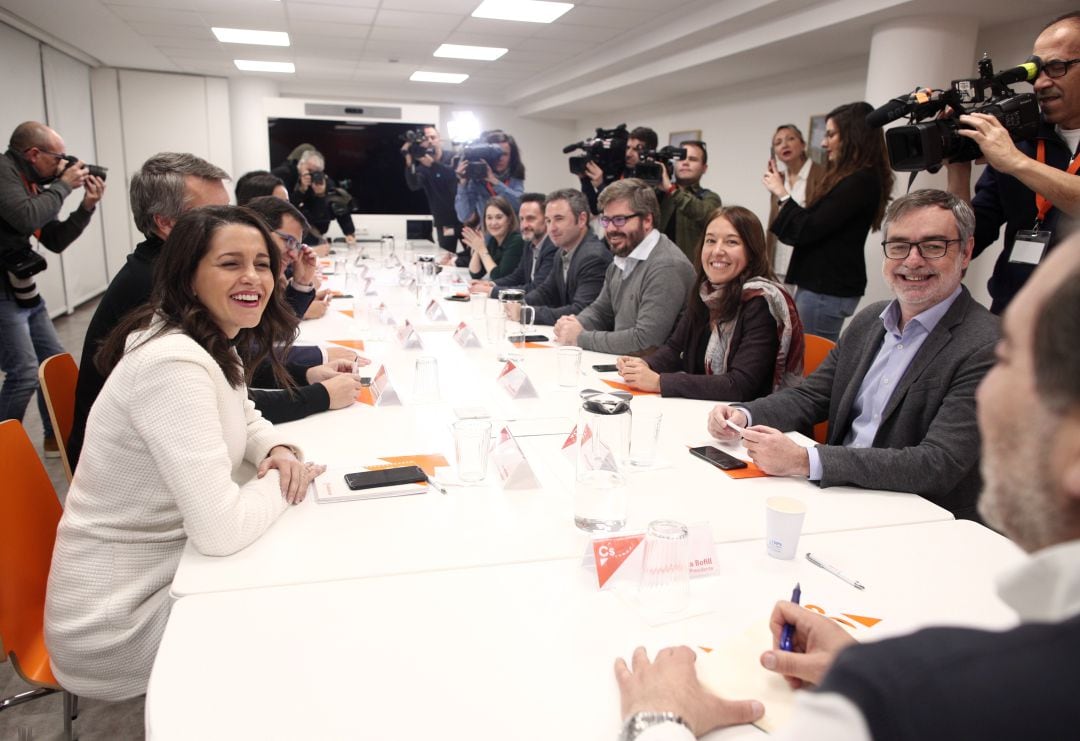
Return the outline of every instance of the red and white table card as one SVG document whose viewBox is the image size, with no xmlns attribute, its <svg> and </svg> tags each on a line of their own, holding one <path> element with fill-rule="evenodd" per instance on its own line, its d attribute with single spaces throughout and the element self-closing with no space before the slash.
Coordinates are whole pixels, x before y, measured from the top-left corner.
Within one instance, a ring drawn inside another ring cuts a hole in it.
<svg viewBox="0 0 1080 741">
<path fill-rule="evenodd" d="M 536 398 L 538 395 L 532 383 L 525 372 L 511 361 L 507 361 L 497 377 L 497 384 L 512 398 Z"/>
<path fill-rule="evenodd" d="M 493 461 L 503 489 L 527 489 L 538 488 L 540 484 L 535 474 L 523 453 L 519 445 L 507 426 L 503 426 L 497 436 L 492 453 Z"/>
<path fill-rule="evenodd" d="M 479 338 L 473 330 L 464 322 L 460 322 L 453 334 L 454 339 L 462 348 L 477 347 L 481 347 L 482 345 Z"/>
</svg>

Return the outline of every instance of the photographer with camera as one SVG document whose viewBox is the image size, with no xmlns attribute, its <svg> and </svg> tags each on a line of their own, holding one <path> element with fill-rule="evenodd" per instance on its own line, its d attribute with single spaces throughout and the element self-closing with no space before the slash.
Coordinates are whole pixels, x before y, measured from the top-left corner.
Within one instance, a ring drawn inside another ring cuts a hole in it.
<svg viewBox="0 0 1080 741">
<path fill-rule="evenodd" d="M 620 125 L 617 129 L 606 131 L 597 129 L 597 138 L 616 141 L 625 136 L 623 167 L 621 173 L 611 167 L 603 167 L 592 158 L 586 162 L 584 172 L 580 175 L 581 190 L 586 196 L 592 214 L 599 214 L 598 195 L 611 183 L 624 178 L 639 177 L 636 169 L 643 153 L 654 151 L 658 148 L 658 136 L 653 129 L 643 126 L 636 127 L 625 135 L 625 125 Z"/>
<path fill-rule="evenodd" d="M 680 144 L 685 156 L 676 160 L 674 165 L 675 183 L 671 183 L 666 165 L 661 165 L 661 182 L 657 189 L 661 209 L 658 229 L 676 243 L 692 262 L 696 261 L 697 247 L 701 242 L 709 214 L 721 207 L 721 199 L 717 194 L 700 186 L 700 180 L 708 168 L 708 155 L 705 142 L 698 140 L 688 140 Z"/>
<path fill-rule="evenodd" d="M 455 199 L 456 215 L 461 223 L 482 227 L 484 222 L 485 205 L 492 196 L 500 196 L 506 199 L 514 213 L 518 210 L 524 189 L 525 170 L 516 141 L 503 131 L 497 129 L 482 133 L 479 141 L 466 146 L 456 168 L 458 187 Z"/>
<path fill-rule="evenodd" d="M 421 130 L 406 132 L 406 140 L 401 149 L 405 160 L 405 179 L 407 187 L 413 191 L 424 190 L 432 216 L 438 245 L 452 256 L 456 253 L 461 236 L 461 224 L 455 210 L 455 202 L 458 186 L 457 176 L 453 167 L 453 154 L 442 149 L 440 134 L 435 126 L 424 126 Z"/>
<path fill-rule="evenodd" d="M 314 244 L 322 242 L 332 220 L 337 220 L 348 244 L 355 243 L 355 228 L 349 207 L 350 198 L 347 192 L 325 173 L 325 159 L 319 151 L 311 147 L 301 154 L 296 164 L 296 181 L 290 192 L 290 200 L 301 212 L 316 233 L 308 232 L 304 234 L 304 244 Z"/>
<path fill-rule="evenodd" d="M 970 196 L 971 162 L 948 162 L 948 191 L 970 202 L 976 214 L 975 257 L 997 240 L 1003 223 L 1005 227 L 1004 248 L 998 258 L 988 285 L 992 299 L 991 312 L 1000 315 L 1048 252 L 1073 231 L 1080 212 L 1080 157 L 1076 157 L 1080 138 L 1080 71 L 1074 68 L 1080 64 L 1080 12 L 1073 11 L 1050 22 L 1036 39 L 1032 53 L 1042 61 L 1033 83 L 1042 117 L 1035 138 L 1014 144 L 1008 131 L 994 116 L 977 113 L 959 116 L 959 122 L 971 128 L 960 128 L 957 133 L 977 144 L 988 166 L 976 184 L 974 199 Z"/>
<path fill-rule="evenodd" d="M 0 159 L 0 266 L 3 288 L 0 298 L 0 368 L 5 375 L 0 395 L 0 420 L 22 419 L 31 396 L 38 387 L 38 363 L 51 356 L 64 352 L 54 328 L 43 298 L 38 293 L 33 276 L 47 268 L 47 263 L 31 246 L 31 235 L 52 252 L 60 253 L 82 234 L 105 190 L 105 169 L 88 165 L 65 153 L 65 143 L 57 132 L 39 122 L 29 121 L 18 125 L 11 135 L 8 149 Z M 43 398 L 39 393 L 38 402 L 45 433 L 44 449 L 46 457 L 59 457 L 59 450 Z M 57 218 L 66 196 L 79 187 L 85 188 L 82 203 L 62 222 Z"/>
</svg>

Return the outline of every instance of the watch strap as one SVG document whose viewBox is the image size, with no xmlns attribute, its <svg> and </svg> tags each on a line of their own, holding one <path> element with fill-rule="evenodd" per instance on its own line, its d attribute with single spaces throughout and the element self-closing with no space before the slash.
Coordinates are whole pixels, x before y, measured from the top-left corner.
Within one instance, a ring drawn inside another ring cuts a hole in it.
<svg viewBox="0 0 1080 741">
<path fill-rule="evenodd" d="M 643 711 L 630 716 L 625 722 L 618 741 L 633 741 L 648 728 L 659 724 L 672 722 L 682 725 L 688 729 L 688 725 L 682 717 L 672 712 L 657 712 Z"/>
</svg>

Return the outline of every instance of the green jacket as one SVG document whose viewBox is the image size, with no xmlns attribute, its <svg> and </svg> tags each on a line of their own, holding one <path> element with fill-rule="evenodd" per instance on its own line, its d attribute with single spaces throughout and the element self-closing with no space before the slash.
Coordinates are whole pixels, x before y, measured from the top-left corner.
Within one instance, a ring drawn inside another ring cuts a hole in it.
<svg viewBox="0 0 1080 741">
<path fill-rule="evenodd" d="M 700 187 L 690 190 L 679 187 L 674 194 L 662 196 L 660 218 L 657 228 L 666 235 L 670 219 L 677 213 L 674 241 L 693 264 L 697 256 L 697 251 L 706 226 L 706 218 L 712 211 L 721 206 L 721 200 L 718 194 Z"/>
</svg>

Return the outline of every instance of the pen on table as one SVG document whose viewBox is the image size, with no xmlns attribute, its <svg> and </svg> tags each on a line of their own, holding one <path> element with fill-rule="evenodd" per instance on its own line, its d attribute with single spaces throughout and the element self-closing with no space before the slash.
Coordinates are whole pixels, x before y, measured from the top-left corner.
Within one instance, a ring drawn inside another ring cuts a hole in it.
<svg viewBox="0 0 1080 741">
<path fill-rule="evenodd" d="M 779 642 L 779 648 L 784 651 L 792 651 L 795 628 L 794 624 L 786 623 L 782 627 Z M 797 605 L 800 603 L 801 595 L 801 584 L 797 583 L 792 593 L 791 602 Z"/>
<path fill-rule="evenodd" d="M 426 480 L 430 484 L 443 495 L 448 495 L 448 491 L 434 479 L 431 475 L 427 475 Z"/>
<path fill-rule="evenodd" d="M 848 576 L 832 565 L 817 558 L 813 557 L 811 553 L 807 552 L 806 557 L 808 561 L 832 574 L 843 581 L 860 590 L 864 590 L 865 586 L 859 581 Z"/>
</svg>

